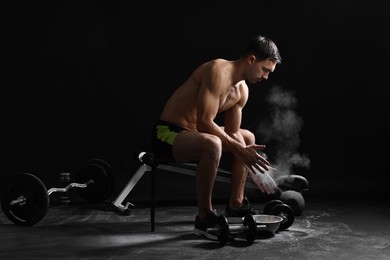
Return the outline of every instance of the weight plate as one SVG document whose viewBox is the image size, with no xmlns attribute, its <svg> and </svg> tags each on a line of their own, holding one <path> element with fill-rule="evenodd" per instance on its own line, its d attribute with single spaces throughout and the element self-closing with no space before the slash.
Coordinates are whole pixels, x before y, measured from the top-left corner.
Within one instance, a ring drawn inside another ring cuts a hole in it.
<svg viewBox="0 0 390 260">
<path fill-rule="evenodd" d="M 294 222 L 295 216 L 291 207 L 286 204 L 282 203 L 284 204 L 278 204 L 274 206 L 271 210 L 271 215 L 280 216 L 283 218 L 282 222 L 281 222 L 278 230 L 282 231 L 288 229 L 292 224 Z"/>
<path fill-rule="evenodd" d="M 94 159 L 90 159 L 88 163 L 91 164 L 97 164 L 103 167 L 106 172 L 107 178 L 107 191 L 105 195 L 103 195 L 104 198 L 108 198 L 114 191 L 114 175 L 112 171 L 112 166 L 106 161 L 102 159 L 98 158 L 92 158 Z"/>
<path fill-rule="evenodd" d="M 305 200 L 302 194 L 299 192 L 293 190 L 289 190 L 287 191 L 283 191 L 280 197 L 280 201 L 281 200 L 286 204 L 290 206 L 293 210 L 295 216 L 301 216 L 305 208 Z"/>
<path fill-rule="evenodd" d="M 32 174 L 28 173 L 22 173 L 12 178 L 2 193 L 1 200 L 2 209 L 9 220 L 18 225 L 25 226 L 31 226 L 39 222 L 46 215 L 49 205 L 49 197 L 45 185 L 39 178 Z M 17 199 L 21 199 L 20 202 L 16 203 Z"/>
<path fill-rule="evenodd" d="M 94 182 L 89 184 L 86 188 L 81 188 L 77 189 L 81 197 L 87 201 L 93 203 L 97 203 L 101 202 L 105 200 L 110 196 L 113 189 L 113 185 L 111 173 L 110 171 L 106 171 L 103 166 L 95 163 L 89 163 L 83 166 L 82 166 L 76 171 L 74 179 L 76 183 L 84 184 L 92 180 Z"/>
<path fill-rule="evenodd" d="M 217 236 L 220 244 L 223 245 L 224 245 L 227 243 L 229 235 L 229 226 L 227 218 L 223 215 L 219 215 L 217 219 L 218 232 Z"/>
<path fill-rule="evenodd" d="M 111 166 L 108 162 L 102 159 L 98 158 L 92 158 L 94 159 L 90 159 L 88 163 L 93 164 L 97 164 L 103 167 L 107 172 L 111 170 L 112 167 Z"/>
<path fill-rule="evenodd" d="M 254 215 L 249 214 L 245 216 L 243 224 L 245 226 L 248 228 L 245 232 L 247 242 L 250 244 L 252 244 L 256 238 L 257 234 L 257 224 L 253 216 Z"/>
<path fill-rule="evenodd" d="M 280 204 L 284 204 L 284 202 L 280 200 L 276 199 L 272 200 L 266 203 L 263 209 L 263 214 L 266 214 L 271 215 L 271 209 L 276 205 Z"/>
</svg>

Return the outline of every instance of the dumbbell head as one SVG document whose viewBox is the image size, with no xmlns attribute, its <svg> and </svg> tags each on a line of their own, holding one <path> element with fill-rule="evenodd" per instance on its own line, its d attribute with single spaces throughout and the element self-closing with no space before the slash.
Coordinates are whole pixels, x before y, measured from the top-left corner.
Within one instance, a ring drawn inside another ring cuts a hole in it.
<svg viewBox="0 0 390 260">
<path fill-rule="evenodd" d="M 87 201 L 93 203 L 98 203 L 103 201 L 107 199 L 112 193 L 114 189 L 114 177 L 112 172 L 111 167 L 108 163 L 101 159 L 92 159 L 86 164 L 78 168 L 74 175 L 74 182 L 79 183 L 89 183 L 87 187 L 82 189 L 78 189 L 80 196 Z"/>
<path fill-rule="evenodd" d="M 283 219 L 280 225 L 278 230 L 282 231 L 288 229 L 293 223 L 295 219 L 295 216 L 293 211 L 290 206 L 287 206 L 289 205 L 282 203 L 284 204 L 276 204 L 270 211 L 270 215 L 273 215 L 282 217 Z"/>
<path fill-rule="evenodd" d="M 299 192 L 292 190 L 286 190 L 288 191 L 283 191 L 280 197 L 280 201 L 281 200 L 286 204 L 290 206 L 293 210 L 295 215 L 298 216 L 302 215 L 303 212 L 305 207 L 305 201 L 302 194 Z"/>
<path fill-rule="evenodd" d="M 32 174 L 28 173 L 23 173 L 17 175 L 11 179 L 6 187 L 1 194 L 1 205 L 4 212 L 8 219 L 17 225 L 26 226 L 31 226 L 39 222 L 46 215 L 49 204 L 49 197 L 45 185 L 39 178 Z"/>
<path fill-rule="evenodd" d="M 217 233 L 218 239 L 221 244 L 225 244 L 227 241 L 230 235 L 234 234 L 241 233 L 245 234 L 246 241 L 250 244 L 252 244 L 256 238 L 257 234 L 257 224 L 253 215 L 248 213 L 243 219 L 239 218 L 241 222 L 234 221 L 230 225 L 228 218 L 221 214 L 218 218 L 218 222 Z"/>
<path fill-rule="evenodd" d="M 223 215 L 219 215 L 217 219 L 217 226 L 218 232 L 217 230 L 217 235 L 219 242 L 221 245 L 225 245 L 227 243 L 229 236 L 229 226 L 227 218 Z"/>
<path fill-rule="evenodd" d="M 246 227 L 245 233 L 246 239 L 249 244 L 252 244 L 256 238 L 257 234 L 257 224 L 255 219 L 253 215 L 252 214 L 248 214 L 244 217 L 243 226 Z"/>
<path fill-rule="evenodd" d="M 270 215 L 271 213 L 272 208 L 276 205 L 281 204 L 285 203 L 284 202 L 278 199 L 273 199 L 266 203 L 263 209 L 263 214 L 267 214 Z"/>
</svg>

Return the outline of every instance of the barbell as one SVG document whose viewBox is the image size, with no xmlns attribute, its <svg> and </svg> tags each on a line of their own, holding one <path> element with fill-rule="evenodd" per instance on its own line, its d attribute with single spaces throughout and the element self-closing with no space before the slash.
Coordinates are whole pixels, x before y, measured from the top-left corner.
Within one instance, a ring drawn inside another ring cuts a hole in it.
<svg viewBox="0 0 390 260">
<path fill-rule="evenodd" d="M 15 224 L 23 226 L 31 226 L 37 223 L 43 219 L 47 212 L 49 207 L 49 196 L 54 192 L 65 193 L 71 189 L 77 188 L 81 197 L 87 201 L 93 203 L 97 203 L 103 201 L 109 197 L 113 191 L 114 181 L 110 165 L 105 161 L 101 159 L 91 159 L 88 163 L 82 166 L 75 172 L 74 177 L 75 182 L 71 182 L 65 187 L 55 187 L 47 189 L 44 183 L 35 175 L 31 173 L 19 173 L 9 180 L 8 185 L 1 191 L 1 205 L 4 212 L 8 219 Z"/>
</svg>

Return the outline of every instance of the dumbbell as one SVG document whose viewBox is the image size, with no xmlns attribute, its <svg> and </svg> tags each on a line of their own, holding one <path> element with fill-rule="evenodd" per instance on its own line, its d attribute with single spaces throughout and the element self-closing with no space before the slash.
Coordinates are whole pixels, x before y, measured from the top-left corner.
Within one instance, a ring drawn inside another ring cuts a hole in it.
<svg viewBox="0 0 390 260">
<path fill-rule="evenodd" d="M 252 214 L 248 214 L 243 218 L 228 218 L 223 214 L 218 216 L 217 221 L 217 226 L 214 228 L 208 228 L 206 231 L 212 234 L 216 234 L 219 242 L 221 245 L 225 245 L 230 237 L 235 235 L 239 233 L 244 233 L 248 244 L 252 244 L 256 238 L 257 232 L 257 224 Z M 229 219 L 230 221 L 235 220 L 231 223 L 229 223 Z"/>
<path fill-rule="evenodd" d="M 282 231 L 288 229 L 293 223 L 295 219 L 295 215 L 293 209 L 282 201 L 277 199 L 275 199 L 266 203 L 263 209 L 263 214 L 279 216 L 283 219 L 278 229 L 278 231 Z"/>
<path fill-rule="evenodd" d="M 300 192 L 293 190 L 285 190 L 287 191 L 282 191 L 278 199 L 282 201 L 286 204 L 290 206 L 293 210 L 295 216 L 300 216 L 302 215 L 305 208 L 305 200 L 301 192 Z"/>
<path fill-rule="evenodd" d="M 280 176 L 274 180 L 279 188 L 278 192 L 274 195 L 276 195 L 275 199 L 279 199 L 292 208 L 295 216 L 301 216 L 305 208 L 305 200 L 303 196 L 303 193 L 308 191 L 309 184 L 307 179 L 303 176 L 295 174 L 287 175 Z"/>
<path fill-rule="evenodd" d="M 108 163 L 100 159 L 92 159 L 85 165 L 79 168 L 75 175 L 76 180 L 81 182 L 73 182 L 62 188 L 51 188 L 47 190 L 45 185 L 36 175 L 29 173 L 21 173 L 13 177 L 1 194 L 1 205 L 4 212 L 8 219 L 17 225 L 26 226 L 31 226 L 43 219 L 47 212 L 49 205 L 49 197 L 52 193 L 59 192 L 64 193 L 73 188 L 78 188 L 81 197 L 90 202 L 99 202 L 107 198 L 113 189 L 113 177 Z"/>
</svg>

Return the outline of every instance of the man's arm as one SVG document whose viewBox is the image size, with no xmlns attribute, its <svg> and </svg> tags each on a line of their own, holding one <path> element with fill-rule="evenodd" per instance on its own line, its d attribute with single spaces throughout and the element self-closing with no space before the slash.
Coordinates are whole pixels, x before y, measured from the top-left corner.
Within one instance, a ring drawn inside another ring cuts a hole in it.
<svg viewBox="0 0 390 260">
<path fill-rule="evenodd" d="M 231 114 L 230 115 L 226 125 L 228 132 L 233 134 L 231 136 L 214 122 L 215 116 L 217 115 L 220 102 L 220 96 L 222 95 L 224 80 L 223 75 L 218 75 L 218 73 L 209 78 L 211 80 L 205 80 L 200 87 L 197 104 L 197 127 L 198 131 L 213 134 L 217 136 L 221 139 L 224 149 L 229 150 L 246 165 L 252 170 L 257 169 L 261 172 L 268 170 L 269 162 L 267 161 L 257 153 L 257 150 L 264 149 L 264 146 L 255 144 L 248 146 L 244 145 L 242 137 L 235 136 L 239 132 L 241 121 L 242 104 L 226 112 Z"/>
<path fill-rule="evenodd" d="M 224 91 L 223 84 L 226 84 L 224 79 L 224 75 L 221 75 L 221 73 L 214 73 L 208 77 L 206 76 L 204 80 L 201 83 L 198 96 L 197 105 L 197 127 L 198 131 L 213 134 L 220 138 L 225 148 L 233 152 L 243 146 L 241 143 L 227 135 L 227 133 L 220 128 L 214 121 L 219 109 L 220 101 L 220 97 Z M 213 72 L 207 72 L 211 74 Z"/>
<path fill-rule="evenodd" d="M 240 95 L 240 98 L 238 102 L 231 109 L 227 110 L 224 114 L 224 128 L 227 134 L 241 143 L 244 143 L 244 139 L 243 141 L 240 130 L 241 126 L 242 118 L 242 111 L 248 99 L 248 89 L 246 85 L 242 84 L 238 86 Z"/>
<path fill-rule="evenodd" d="M 241 129 L 242 115 L 242 111 L 248 99 L 248 88 L 245 83 L 238 86 L 241 94 L 239 102 L 229 110 L 225 112 L 224 117 L 224 125 L 225 123 L 224 129 L 227 134 L 232 138 L 245 145 L 245 141 L 240 130 Z M 257 164 L 260 163 L 260 166 L 267 170 L 267 166 L 270 166 L 270 163 L 264 158 L 260 155 L 257 155 L 257 161 L 256 165 L 250 165 L 250 161 L 244 161 L 247 156 L 251 159 L 251 154 L 265 148 L 265 145 L 259 145 L 253 144 L 255 145 L 246 145 L 246 149 L 241 150 L 248 155 L 244 156 L 238 158 L 249 167 L 252 172 L 257 168 L 260 172 L 264 172 L 259 169 Z"/>
<path fill-rule="evenodd" d="M 200 87 L 198 96 L 197 105 L 197 127 L 198 131 L 207 133 L 215 135 L 219 137 L 224 145 L 232 150 L 236 146 L 241 145 L 239 143 L 228 136 L 214 121 L 219 109 L 220 101 L 220 97 L 222 94 L 223 87 L 220 87 L 223 81 L 220 76 L 214 75 L 212 80 L 203 80 Z"/>
</svg>

